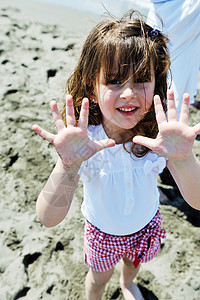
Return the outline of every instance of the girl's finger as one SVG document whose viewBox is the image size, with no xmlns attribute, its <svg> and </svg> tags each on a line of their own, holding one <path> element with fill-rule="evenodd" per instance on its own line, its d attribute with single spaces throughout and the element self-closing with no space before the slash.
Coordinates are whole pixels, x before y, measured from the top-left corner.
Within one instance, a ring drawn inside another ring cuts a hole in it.
<svg viewBox="0 0 200 300">
<path fill-rule="evenodd" d="M 67 125 L 68 127 L 73 126 L 73 128 L 76 124 L 75 116 L 74 114 L 74 110 L 73 99 L 71 95 L 67 95 L 66 98 L 66 119 Z"/>
<path fill-rule="evenodd" d="M 135 136 L 133 139 L 133 141 L 134 143 L 142 145 L 154 151 L 155 145 L 155 139 L 148 138 L 143 136 Z"/>
<path fill-rule="evenodd" d="M 54 121 L 58 131 L 63 130 L 61 129 L 65 128 L 65 126 L 60 114 L 58 110 L 57 104 L 56 101 L 51 101 L 50 104 L 51 109 Z"/>
<path fill-rule="evenodd" d="M 154 104 L 156 116 L 157 124 L 158 122 L 158 128 L 160 124 L 164 122 L 166 122 L 166 116 L 164 111 L 163 108 L 160 98 L 158 95 L 155 95 L 154 98 Z"/>
<path fill-rule="evenodd" d="M 179 121 L 183 123 L 188 124 L 189 108 L 189 101 L 190 97 L 189 94 L 185 93 L 184 92 L 182 103 L 180 116 Z"/>
<path fill-rule="evenodd" d="M 174 95 L 174 94 L 173 90 L 168 90 L 167 93 L 167 109 L 168 121 L 177 121 L 177 112 L 175 104 Z"/>
<path fill-rule="evenodd" d="M 195 135 L 196 135 L 200 134 L 200 123 L 196 124 L 193 128 L 193 129 L 195 133 Z"/>
<path fill-rule="evenodd" d="M 39 126 L 35 124 L 35 125 L 32 126 L 32 129 L 43 138 L 47 140 L 48 142 L 53 143 L 55 137 L 56 136 L 44 130 Z"/>
<path fill-rule="evenodd" d="M 86 129 L 88 124 L 89 108 L 89 100 L 86 98 L 84 98 L 82 102 L 81 110 L 80 114 L 79 123 L 78 121 L 78 126 L 82 128 L 82 129 Z"/>
</svg>

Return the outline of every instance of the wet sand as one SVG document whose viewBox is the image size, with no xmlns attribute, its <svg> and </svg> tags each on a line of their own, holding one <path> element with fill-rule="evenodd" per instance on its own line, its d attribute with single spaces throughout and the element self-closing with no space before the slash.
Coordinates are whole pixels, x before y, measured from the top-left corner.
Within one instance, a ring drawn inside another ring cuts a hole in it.
<svg viewBox="0 0 200 300">
<path fill-rule="evenodd" d="M 35 214 L 35 202 L 57 159 L 57 155 L 52 146 L 35 134 L 31 128 L 35 122 L 51 132 L 55 130 L 49 107 L 49 100 L 56 99 L 62 108 L 62 98 L 66 80 L 76 63 L 80 50 L 89 28 L 93 26 L 96 19 L 94 15 L 88 20 L 89 15 L 70 10 L 43 4 L 39 7 L 30 2 L 26 5 L 21 2 L 17 4 L 13 1 L 7 1 L 6 5 L 0 0 L 0 23 L 1 42 L 0 46 L 1 82 L 0 88 L 1 106 L 1 129 L 0 134 L 1 138 L 0 151 L 1 160 L 0 173 L 1 178 L 0 225 L 0 276 L 0 299 L 5 300 L 24 298 L 32 300 L 42 299 L 67 300 L 85 299 L 84 286 L 85 276 L 88 270 L 84 263 L 83 252 L 83 228 L 84 222 L 80 209 L 82 198 L 82 184 L 79 184 L 73 204 L 67 217 L 62 223 L 54 228 L 48 229 L 41 225 Z M 163 184 L 159 178 L 159 184 L 168 198 L 161 206 L 161 210 L 163 217 L 163 226 L 167 231 L 167 238 L 162 244 L 162 248 L 159 254 L 153 261 L 142 265 L 137 281 L 144 295 L 146 300 L 184 300 L 200 300 L 200 213 L 189 207 L 182 198 L 173 183 Z M 120 269 L 119 263 L 114 274 L 105 291 L 103 300 L 116 299 L 123 299 L 119 286 L 118 280 Z M 200 112 L 191 107 L 190 114 L 190 125 L 200 122 Z M 200 137 L 198 136 L 194 146 L 195 153 L 200 157 Z M 78 21 L 78 17 L 82 25 Z"/>
</svg>

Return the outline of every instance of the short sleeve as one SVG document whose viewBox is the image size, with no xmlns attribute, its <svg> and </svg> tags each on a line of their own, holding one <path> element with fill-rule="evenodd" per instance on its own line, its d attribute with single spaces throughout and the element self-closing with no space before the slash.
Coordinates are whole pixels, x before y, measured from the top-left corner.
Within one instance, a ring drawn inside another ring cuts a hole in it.
<svg viewBox="0 0 200 300">
<path fill-rule="evenodd" d="M 160 174 L 166 166 L 166 161 L 168 160 L 164 157 L 161 157 L 155 154 L 154 155 L 152 158 L 155 158 L 156 156 L 156 159 L 147 159 L 145 163 L 144 164 L 143 168 L 144 172 L 146 175 L 150 173 L 154 173 L 156 175 Z"/>
</svg>

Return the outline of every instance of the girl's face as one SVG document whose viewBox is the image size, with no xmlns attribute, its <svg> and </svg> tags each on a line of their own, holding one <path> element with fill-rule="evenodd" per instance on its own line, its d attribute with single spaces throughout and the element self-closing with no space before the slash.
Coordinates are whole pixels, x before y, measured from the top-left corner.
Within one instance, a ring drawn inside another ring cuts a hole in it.
<svg viewBox="0 0 200 300">
<path fill-rule="evenodd" d="M 119 140 L 123 135 L 127 136 L 127 131 L 135 127 L 138 122 L 142 120 L 150 108 L 152 104 L 154 94 L 155 84 L 155 77 L 154 72 L 151 76 L 151 80 L 145 81 L 139 79 L 134 82 L 130 75 L 130 78 L 124 82 L 122 82 L 112 79 L 106 83 L 102 72 L 100 72 L 99 80 L 97 83 L 96 91 L 97 95 L 97 101 L 101 110 L 103 121 L 103 125 L 106 132 L 109 137 L 115 140 Z"/>
</svg>

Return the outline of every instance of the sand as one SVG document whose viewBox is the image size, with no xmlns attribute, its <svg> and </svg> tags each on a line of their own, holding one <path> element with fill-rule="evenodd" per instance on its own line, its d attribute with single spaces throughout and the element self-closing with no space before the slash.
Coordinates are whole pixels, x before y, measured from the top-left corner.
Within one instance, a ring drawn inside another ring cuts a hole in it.
<svg viewBox="0 0 200 300">
<path fill-rule="evenodd" d="M 86 14 L 45 4 L 36 5 L 30 1 L 6 1 L 0 0 L 0 31 L 1 41 L 0 45 L 1 81 L 0 90 L 1 104 L 0 109 L 1 113 L 0 150 L 1 161 L 0 172 L 1 179 L 0 206 L 1 215 L 0 222 L 0 300 L 21 299 L 37 300 L 42 299 L 67 300 L 85 299 L 84 286 L 85 276 L 88 270 L 84 263 L 83 252 L 83 226 L 84 222 L 80 210 L 82 199 L 82 186 L 80 182 L 69 215 L 62 223 L 54 228 L 48 229 L 41 225 L 35 214 L 35 202 L 57 159 L 57 155 L 52 146 L 35 134 L 31 128 L 35 122 L 51 132 L 55 130 L 48 103 L 53 99 L 57 99 L 61 108 L 63 92 L 66 80 L 75 65 L 87 32 L 97 18 Z M 157 299 L 162 300 L 200 300 L 200 213 L 190 208 L 181 197 L 174 185 L 159 183 L 168 198 L 161 206 L 161 211 L 163 215 L 163 226 L 167 231 L 167 238 L 162 244 L 162 248 L 158 256 L 151 262 L 143 264 L 137 280 L 146 299 L 151 300 Z M 123 299 L 118 282 L 120 264 L 118 264 L 111 280 L 107 286 L 103 299 Z M 194 124 L 200 120 L 200 111 L 191 108 L 190 115 L 190 123 Z M 200 139 L 198 135 L 193 148 L 200 159 Z"/>
</svg>

